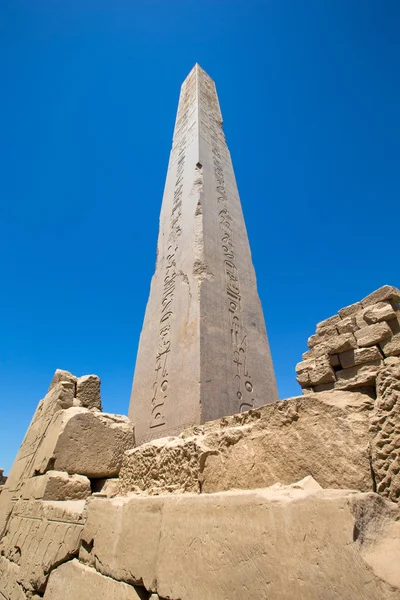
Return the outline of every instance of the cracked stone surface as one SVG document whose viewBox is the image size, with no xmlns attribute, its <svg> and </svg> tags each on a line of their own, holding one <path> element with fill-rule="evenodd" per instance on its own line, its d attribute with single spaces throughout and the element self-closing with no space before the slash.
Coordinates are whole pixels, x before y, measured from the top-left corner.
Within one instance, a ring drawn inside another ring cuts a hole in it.
<svg viewBox="0 0 400 600">
<path fill-rule="evenodd" d="M 138 350 L 129 414 L 134 423 L 137 443 L 179 433 L 187 427 L 277 401 L 278 396 L 270 352 L 245 225 L 231 160 L 222 129 L 222 119 L 214 83 L 197 64 L 182 86 L 161 212 L 156 264 Z"/>
</svg>

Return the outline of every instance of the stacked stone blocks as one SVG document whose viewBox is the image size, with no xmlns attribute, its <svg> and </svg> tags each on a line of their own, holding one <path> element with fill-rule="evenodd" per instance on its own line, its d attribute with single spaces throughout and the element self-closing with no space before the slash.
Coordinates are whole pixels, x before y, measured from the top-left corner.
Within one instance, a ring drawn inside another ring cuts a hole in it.
<svg viewBox="0 0 400 600">
<path fill-rule="evenodd" d="M 309 350 L 302 355 L 303 361 L 296 365 L 297 380 L 305 393 L 333 390 L 362 390 L 376 396 L 376 378 L 379 370 L 388 358 L 400 355 L 400 290 L 392 286 L 385 285 L 358 302 L 342 309 L 335 315 L 317 324 L 316 333 L 308 339 Z"/>
</svg>

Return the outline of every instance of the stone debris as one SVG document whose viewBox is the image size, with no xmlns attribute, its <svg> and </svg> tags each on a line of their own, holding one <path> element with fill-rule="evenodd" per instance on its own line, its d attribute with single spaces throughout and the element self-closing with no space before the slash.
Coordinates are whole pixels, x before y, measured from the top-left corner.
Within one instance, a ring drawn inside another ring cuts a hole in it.
<svg viewBox="0 0 400 600">
<path fill-rule="evenodd" d="M 74 500 L 78 500 L 85 499 L 91 495 L 91 488 L 90 481 L 86 476 L 74 474 L 73 475 L 60 471 L 47 471 L 44 475 L 33 477 L 27 480 L 22 490 L 22 498 L 27 499 L 55 500 L 59 501 Z"/>
<path fill-rule="evenodd" d="M 194 492 L 208 493 L 234 489 L 250 489 L 269 486 L 278 482 L 287 484 L 311 474 L 323 488 L 348 488 L 371 492 L 374 488 L 370 464 L 371 459 L 368 442 L 370 419 L 373 402 L 366 394 L 334 391 L 317 393 L 293 398 L 260 408 L 254 411 L 208 423 L 201 427 L 189 428 L 178 437 L 169 437 L 144 444 L 125 453 L 119 479 L 120 493 L 160 494 Z"/>
<path fill-rule="evenodd" d="M 359 302 L 339 310 L 338 314 L 325 320 L 317 325 L 315 334 L 308 339 L 309 350 L 303 354 L 303 361 L 296 366 L 296 379 L 307 395 L 312 391 L 319 391 L 321 385 L 333 384 L 332 389 L 369 391 L 372 395 L 376 394 L 376 378 L 385 358 L 391 356 L 400 356 L 400 312 L 399 308 L 400 292 L 396 287 L 386 285 L 380 288 Z"/>
</svg>

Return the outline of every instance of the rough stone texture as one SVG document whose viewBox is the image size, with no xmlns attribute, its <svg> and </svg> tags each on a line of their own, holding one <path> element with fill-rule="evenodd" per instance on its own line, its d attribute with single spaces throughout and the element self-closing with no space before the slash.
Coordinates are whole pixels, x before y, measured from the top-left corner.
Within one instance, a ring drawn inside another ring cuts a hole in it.
<svg viewBox="0 0 400 600">
<path fill-rule="evenodd" d="M 285 599 L 290 598 L 337 600 L 370 600 L 399 598 L 400 573 L 397 567 L 400 559 L 399 514 L 396 506 L 372 493 L 359 493 L 340 490 L 321 490 L 309 480 L 304 485 L 285 486 L 279 485 L 263 490 L 193 495 L 150 497 L 131 496 L 124 498 L 94 500 L 90 503 L 83 541 L 81 559 L 105 575 L 131 583 L 142 583 L 149 592 L 156 593 L 163 598 L 178 598 L 182 600 L 209 600 L 255 598 Z"/>
<path fill-rule="evenodd" d="M 82 474 L 88 477 L 98 478 L 113 477 L 118 475 L 124 451 L 134 446 L 134 439 L 133 426 L 127 417 L 91 411 L 85 408 L 73 407 L 64 411 L 55 427 L 53 436 L 48 435 L 43 451 L 38 457 L 37 464 L 37 470 L 41 472 L 46 469 L 49 462 L 57 470 Z"/>
<path fill-rule="evenodd" d="M 316 333 L 308 339 L 309 350 L 302 355 L 303 361 L 296 365 L 297 381 L 306 393 L 331 388 L 341 390 L 364 390 L 368 387 L 371 393 L 376 393 L 376 378 L 385 357 L 400 355 L 400 314 L 399 305 L 400 291 L 392 286 L 383 286 L 359 302 L 339 310 L 337 314 L 316 325 Z"/>
<path fill-rule="evenodd" d="M 234 489 L 249 489 L 268 486 L 277 482 L 289 483 L 311 474 L 322 487 L 343 487 L 367 491 L 373 489 L 368 439 L 369 413 L 372 407 L 372 399 L 365 394 L 334 391 L 318 393 L 290 399 L 243 414 L 209 423 L 201 427 L 189 429 L 177 438 L 163 438 L 138 447 L 125 453 L 120 475 L 120 492 L 124 494 L 132 491 L 154 494 L 193 491 L 213 492 Z"/>
<path fill-rule="evenodd" d="M 60 471 L 48 471 L 46 474 L 28 479 L 22 490 L 22 497 L 25 499 L 33 499 L 52 500 L 56 501 L 77 500 L 85 499 L 91 495 L 91 488 L 89 479 L 84 476 L 75 474 L 71 475 Z"/>
<path fill-rule="evenodd" d="M 51 574 L 47 588 L 44 596 L 44 600 L 65 600 L 69 599 L 84 600 L 141 600 L 141 598 L 132 586 L 122 582 L 118 582 L 103 576 L 89 567 L 80 563 L 76 560 L 74 560 L 62 565 Z"/>
<path fill-rule="evenodd" d="M 375 345 L 380 342 L 392 335 L 392 332 L 389 326 L 385 321 L 381 323 L 376 323 L 376 324 L 364 327 L 355 332 L 356 337 L 358 345 L 362 347 L 371 346 Z"/>
<path fill-rule="evenodd" d="M 358 365 L 369 363 L 372 361 L 379 361 L 382 359 L 382 355 L 380 352 L 378 347 L 375 346 L 367 348 L 361 348 L 347 351 L 339 354 L 339 364 L 345 369 Z"/>
<path fill-rule="evenodd" d="M 76 397 L 82 407 L 93 409 L 102 410 L 100 387 L 101 383 L 99 377 L 95 375 L 87 375 L 77 379 L 76 386 Z"/>
<path fill-rule="evenodd" d="M 85 519 L 85 501 L 53 502 L 31 501 L 19 500 L 16 505 L 6 531 L 0 543 L 0 552 L 9 574 L 5 580 L 15 577 L 16 570 L 18 583 L 25 589 L 42 593 L 50 570 L 78 553 L 80 539 Z M 0 586 L 0 592 L 7 596 L 3 590 L 10 586 L 13 582 L 4 583 L 2 579 Z"/>
<path fill-rule="evenodd" d="M 380 344 L 383 353 L 387 356 L 395 356 L 400 355 L 400 334 L 396 334 L 392 337 L 387 339 L 388 340 L 383 340 Z"/>
<path fill-rule="evenodd" d="M 387 358 L 384 367 L 380 370 L 377 380 L 377 398 L 375 402 L 371 419 L 371 429 L 372 465 L 378 491 L 397 503 L 400 499 L 400 358 Z"/>
<path fill-rule="evenodd" d="M 222 119 L 214 82 L 197 64 L 182 86 L 160 218 L 156 271 L 153 278 L 138 350 L 129 414 L 135 426 L 137 444 L 168 435 L 177 435 L 186 427 L 277 401 L 278 396 L 269 347 L 244 220 L 230 156 L 222 129 Z"/>
<path fill-rule="evenodd" d="M 363 387 L 374 386 L 376 377 L 379 371 L 381 360 L 373 361 L 368 363 L 337 371 L 336 374 L 337 380 L 336 389 L 342 389 L 346 390 L 362 388 Z"/>
</svg>

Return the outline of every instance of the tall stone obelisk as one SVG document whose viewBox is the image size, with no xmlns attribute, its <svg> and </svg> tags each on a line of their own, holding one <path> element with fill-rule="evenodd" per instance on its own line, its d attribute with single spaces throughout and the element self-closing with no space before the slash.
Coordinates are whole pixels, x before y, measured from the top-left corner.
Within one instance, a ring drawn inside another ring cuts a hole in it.
<svg viewBox="0 0 400 600">
<path fill-rule="evenodd" d="M 230 156 L 222 128 L 222 119 L 215 84 L 197 63 L 182 85 L 161 211 L 156 264 L 138 350 L 129 414 L 134 423 L 137 443 L 179 433 L 186 427 L 247 410 L 278 400 L 277 389 L 246 229 Z"/>
</svg>

